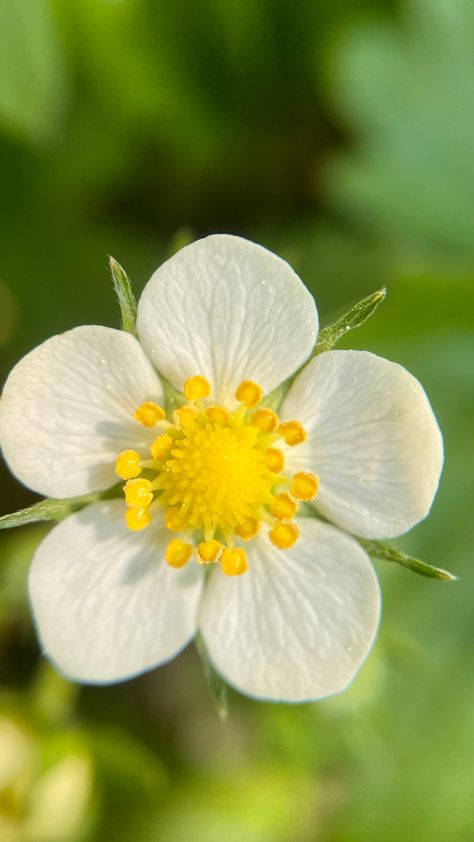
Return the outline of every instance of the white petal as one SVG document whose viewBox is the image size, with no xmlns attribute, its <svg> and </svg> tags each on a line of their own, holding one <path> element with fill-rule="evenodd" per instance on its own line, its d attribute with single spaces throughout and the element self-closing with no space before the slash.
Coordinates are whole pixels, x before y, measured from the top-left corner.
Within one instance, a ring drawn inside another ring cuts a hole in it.
<svg viewBox="0 0 474 842">
<path fill-rule="evenodd" d="M 335 528 L 311 518 L 303 518 L 298 521 L 302 532 L 299 541 L 288 551 L 277 550 L 263 535 L 249 545 L 249 571 L 238 577 L 227 577 L 219 568 L 212 574 L 204 598 L 200 616 L 200 627 L 212 662 L 225 679 L 243 693 L 257 697 L 285 701 L 303 701 L 320 698 L 342 691 L 352 680 L 371 647 L 377 628 L 380 609 L 380 592 L 375 574 L 368 557 L 355 540 Z"/>
<path fill-rule="evenodd" d="M 0 442 L 5 458 L 14 474 L 26 485 L 39 493 L 53 497 L 69 497 L 107 488 L 118 481 L 114 471 L 116 456 L 123 449 L 146 449 L 153 435 L 133 419 L 133 412 L 142 402 L 152 399 L 158 402 L 162 399 L 162 388 L 159 378 L 136 339 L 128 333 L 101 326 L 82 326 L 49 339 L 26 356 L 15 367 L 8 378 L 0 403 Z"/>
<path fill-rule="evenodd" d="M 321 482 L 315 506 L 327 518 L 356 535 L 368 538 L 393 537 L 404 533 L 427 515 L 437 489 L 443 462 L 443 449 L 441 433 L 425 392 L 419 382 L 401 366 L 370 353 L 359 351 L 329 351 L 313 359 L 295 381 L 282 407 L 283 418 L 299 418 L 309 433 L 307 442 L 287 453 L 287 467 L 292 470 L 308 470 L 319 474 Z"/>
<path fill-rule="evenodd" d="M 211 382 L 213 399 L 230 404 L 236 388 L 243 379 L 255 380 L 268 393 L 293 373 L 307 358 L 316 340 L 318 325 L 317 313 L 313 298 L 288 264 L 265 248 L 235 236 L 213 235 L 183 248 L 156 271 L 147 285 L 139 302 L 137 325 L 140 340 L 159 371 L 177 388 L 182 389 L 185 379 L 196 374 L 204 374 Z"/>
<path fill-rule="evenodd" d="M 94 504 L 71 516 L 53 529 L 38 548 L 30 571 L 29 588 L 32 607 L 40 639 L 46 655 L 71 679 L 86 682 L 113 682 L 136 675 L 172 658 L 192 639 L 196 629 L 196 619 L 203 579 L 200 568 L 194 565 L 178 570 L 170 567 L 162 560 L 169 533 L 160 522 L 138 533 L 128 530 L 124 521 L 124 503 L 118 500 Z"/>
</svg>

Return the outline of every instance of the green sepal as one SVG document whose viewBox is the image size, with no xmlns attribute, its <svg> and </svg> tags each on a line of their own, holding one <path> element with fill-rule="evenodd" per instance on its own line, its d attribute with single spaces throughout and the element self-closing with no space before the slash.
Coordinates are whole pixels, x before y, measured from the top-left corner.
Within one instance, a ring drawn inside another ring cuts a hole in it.
<svg viewBox="0 0 474 842">
<path fill-rule="evenodd" d="M 96 492 L 86 495 L 64 499 L 48 499 L 42 500 L 22 510 L 0 517 L 0 529 L 7 529 L 27 525 L 31 523 L 53 521 L 61 521 L 71 514 L 78 511 L 86 506 L 96 502 L 102 499 L 108 499 L 116 495 L 117 486 L 116 486 L 108 492 Z"/>
<path fill-rule="evenodd" d="M 420 575 L 430 578 L 446 581 L 456 581 L 458 577 L 443 569 L 427 563 L 403 552 L 397 548 L 378 541 L 374 541 L 357 538 L 358 541 L 371 557 L 381 560 L 390 562 L 394 562 Z"/>
<path fill-rule="evenodd" d="M 195 639 L 195 644 L 202 663 L 204 675 L 208 690 L 214 707 L 219 717 L 222 721 L 226 720 L 229 714 L 228 693 L 228 689 L 227 685 L 220 675 L 216 672 L 211 663 L 201 634 L 198 632 Z"/>
<path fill-rule="evenodd" d="M 120 309 L 121 315 L 121 329 L 136 336 L 136 319 L 137 309 L 136 300 L 132 288 L 131 282 L 127 274 L 123 268 L 113 257 L 109 256 L 109 263 L 112 275 L 114 289 Z"/>
<path fill-rule="evenodd" d="M 386 296 L 386 288 L 383 288 L 373 293 L 360 301 L 338 320 L 331 325 L 322 329 L 319 334 L 317 342 L 313 350 L 312 356 L 316 356 L 323 352 L 330 350 L 335 346 L 340 339 L 350 331 L 359 327 L 373 315 Z"/>
</svg>

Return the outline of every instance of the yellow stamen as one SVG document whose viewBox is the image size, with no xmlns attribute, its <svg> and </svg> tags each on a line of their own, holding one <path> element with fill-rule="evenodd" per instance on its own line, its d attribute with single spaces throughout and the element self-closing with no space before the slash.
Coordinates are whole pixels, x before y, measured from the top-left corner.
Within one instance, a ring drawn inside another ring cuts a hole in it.
<svg viewBox="0 0 474 842">
<path fill-rule="evenodd" d="M 148 526 L 152 520 L 152 518 L 147 507 L 146 506 L 141 508 L 131 508 L 126 511 L 125 517 L 128 528 L 133 531 L 138 531 Z"/>
<path fill-rule="evenodd" d="M 251 424 L 235 427 L 227 427 L 205 420 L 206 416 L 201 415 L 198 422 L 185 429 L 180 437 L 175 438 L 174 445 L 160 475 L 163 502 L 165 506 L 178 506 L 185 518 L 187 528 L 205 530 L 234 528 L 258 511 L 261 506 L 270 504 L 273 499 L 271 490 L 275 478 L 264 462 L 264 452 L 257 446 L 258 432 Z"/>
<path fill-rule="evenodd" d="M 277 522 L 273 528 L 269 532 L 270 541 L 279 549 L 288 549 L 295 543 L 299 535 L 299 529 L 294 523 L 285 523 Z"/>
<path fill-rule="evenodd" d="M 180 568 L 186 565 L 190 559 L 193 553 L 193 547 L 191 544 L 182 542 L 180 539 L 176 538 L 171 540 L 166 548 L 165 557 L 166 560 L 169 565 L 175 568 Z"/>
<path fill-rule="evenodd" d="M 126 504 L 133 507 L 140 508 L 148 506 L 153 501 L 152 483 L 146 479 L 136 478 L 138 479 L 131 479 L 125 484 L 124 489 Z"/>
<path fill-rule="evenodd" d="M 289 520 L 295 516 L 298 506 L 291 498 L 287 492 L 283 492 L 276 496 L 271 508 L 272 515 L 279 520 Z"/>
<path fill-rule="evenodd" d="M 240 575 L 247 571 L 248 567 L 248 562 L 246 552 L 241 548 L 225 548 L 222 554 L 221 561 L 221 566 L 224 573 L 230 576 Z"/>
<path fill-rule="evenodd" d="M 303 472 L 283 476 L 284 450 L 275 443 L 294 445 L 304 441 L 306 433 L 299 421 L 291 420 L 280 424 L 277 413 L 267 406 L 258 406 L 263 396 L 263 388 L 252 380 L 243 380 L 234 393 L 238 403 L 232 411 L 221 405 L 206 406 L 211 391 L 209 381 L 201 374 L 187 379 L 183 388 L 188 403 L 174 411 L 172 422 L 166 420 L 164 409 L 151 401 L 145 402 L 135 411 L 135 418 L 146 427 L 158 426 L 152 436 L 148 454 L 143 458 L 137 450 L 122 451 L 116 462 L 116 472 L 125 482 L 123 489 L 127 506 L 126 520 L 130 530 L 144 529 L 157 515 L 169 530 L 180 535 L 172 536 L 164 554 L 167 562 L 176 567 L 183 566 L 192 556 L 199 564 L 220 563 L 226 575 L 239 575 L 248 569 L 248 559 L 241 542 L 253 540 L 264 524 L 274 545 L 281 548 L 291 547 L 300 533 L 293 520 L 300 501 L 314 498 L 319 480 L 315 475 Z"/>
<path fill-rule="evenodd" d="M 175 411 L 174 415 L 177 425 L 182 428 L 189 426 L 193 423 L 197 416 L 198 412 L 194 407 L 190 406 L 183 406 Z"/>
<path fill-rule="evenodd" d="M 284 466 L 284 455 L 282 451 L 276 448 L 267 448 L 265 455 L 265 461 L 267 466 L 272 472 L 276 473 L 280 473 Z"/>
<path fill-rule="evenodd" d="M 157 437 L 153 443 L 150 448 L 151 453 L 154 458 L 159 460 L 164 458 L 171 448 L 173 444 L 172 438 L 168 434 L 164 434 Z"/>
<path fill-rule="evenodd" d="M 254 412 L 251 419 L 252 424 L 263 433 L 271 433 L 276 430 L 278 423 L 278 416 L 274 411 L 268 408 L 262 408 Z"/>
<path fill-rule="evenodd" d="M 180 531 L 187 526 L 187 520 L 185 514 L 184 516 L 179 507 L 171 507 L 166 511 L 165 518 L 165 523 L 166 527 L 172 531 Z"/>
<path fill-rule="evenodd" d="M 206 414 L 210 421 L 225 426 L 229 424 L 231 420 L 232 416 L 229 410 L 223 407 L 214 405 L 207 408 Z"/>
<path fill-rule="evenodd" d="M 281 423 L 278 429 L 278 431 L 285 441 L 287 445 L 294 446 L 299 444 L 305 441 L 307 437 L 307 433 L 299 421 L 294 420 L 282 423 Z"/>
<path fill-rule="evenodd" d="M 121 478 L 125 480 L 131 479 L 137 477 L 141 474 L 142 469 L 139 463 L 141 458 L 139 453 L 133 450 L 125 450 L 120 453 L 117 459 L 115 469 L 116 474 Z"/>
<path fill-rule="evenodd" d="M 150 428 L 154 427 L 157 423 L 165 418 L 165 412 L 161 407 L 152 401 L 148 401 L 138 407 L 134 414 L 134 418 L 144 426 Z"/>
<path fill-rule="evenodd" d="M 205 563 L 215 562 L 221 550 L 222 546 L 220 542 L 216 540 L 211 540 L 199 543 L 198 550 L 199 560 Z"/>
<path fill-rule="evenodd" d="M 184 393 L 187 400 L 192 401 L 198 400 L 209 397 L 211 389 L 208 379 L 202 375 L 197 375 L 187 379 L 184 385 Z"/>
<path fill-rule="evenodd" d="M 318 476 L 307 472 L 298 472 L 293 476 L 290 489 L 293 496 L 300 500 L 309 501 L 313 500 L 316 497 L 320 481 Z"/>
<path fill-rule="evenodd" d="M 254 517 L 250 517 L 235 528 L 235 533 L 241 538 L 246 541 L 250 540 L 258 533 L 260 525 L 258 520 Z"/>
<path fill-rule="evenodd" d="M 244 380 L 239 385 L 235 393 L 235 398 L 249 409 L 254 408 L 259 404 L 263 396 L 263 391 L 262 387 L 253 381 L 249 380 Z"/>
</svg>

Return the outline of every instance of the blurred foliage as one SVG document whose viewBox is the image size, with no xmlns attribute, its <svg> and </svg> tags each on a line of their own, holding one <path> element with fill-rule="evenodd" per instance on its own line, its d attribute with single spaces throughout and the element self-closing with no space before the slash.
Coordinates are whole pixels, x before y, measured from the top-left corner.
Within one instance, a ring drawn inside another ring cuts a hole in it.
<svg viewBox="0 0 474 842">
<path fill-rule="evenodd" d="M 219 839 L 259 842 L 464 842 L 474 838 L 471 789 L 474 770 L 473 576 L 472 451 L 474 328 L 473 182 L 474 10 L 469 0 L 299 0 L 291 5 L 285 0 L 200 0 L 0 0 L 0 342 L 2 379 L 21 354 L 52 334 L 82 323 L 119 324 L 106 257 L 112 253 L 129 272 L 138 292 L 158 263 L 188 237 L 225 230 L 253 238 L 287 257 L 316 295 L 324 326 L 334 321 L 357 300 L 387 284 L 389 296 L 372 319 L 342 342 L 374 351 L 408 366 L 424 383 L 445 434 L 446 468 L 431 518 L 402 541 L 403 549 L 462 577 L 449 587 L 379 563 L 385 603 L 380 640 L 350 691 L 314 706 L 260 705 L 230 693 L 230 716 L 224 725 L 213 712 L 196 652 L 190 649 L 171 664 L 131 682 L 111 687 L 76 688 L 41 661 L 26 602 L 28 562 L 47 527 L 24 528 L 0 535 L 0 839 L 4 842 L 127 842 L 210 842 Z M 35 501 L 2 467 L 0 489 L 1 515 Z"/>
<path fill-rule="evenodd" d="M 357 154 L 347 156 L 336 165 L 332 181 L 335 193 L 342 205 L 391 237 L 398 235 L 419 246 L 448 250 L 459 258 L 467 251 L 471 258 L 474 251 L 472 224 L 474 212 L 474 162 L 472 154 L 474 131 L 474 6 L 471 0 L 407 0 L 400 26 L 370 23 L 348 37 L 338 56 L 335 76 L 341 115 L 357 128 L 360 141 Z"/>
</svg>

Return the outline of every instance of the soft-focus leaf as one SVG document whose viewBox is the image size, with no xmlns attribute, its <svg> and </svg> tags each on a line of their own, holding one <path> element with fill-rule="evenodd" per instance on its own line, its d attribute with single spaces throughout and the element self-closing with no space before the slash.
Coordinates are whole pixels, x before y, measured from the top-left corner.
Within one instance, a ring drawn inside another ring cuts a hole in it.
<svg viewBox="0 0 474 842">
<path fill-rule="evenodd" d="M 349 30 L 335 58 L 336 97 L 344 120 L 354 125 L 359 135 L 358 151 L 343 154 L 336 159 L 331 181 L 334 197 L 345 208 L 349 208 L 357 219 L 365 218 L 372 227 L 421 245 L 442 246 L 460 252 L 473 252 L 472 220 L 474 215 L 474 158 L 472 154 L 474 130 L 474 5 L 470 0 L 409 0 L 403 7 L 404 13 L 401 25 L 369 22 Z"/>
<path fill-rule="evenodd" d="M 64 69 L 60 54 L 53 18 L 48 0 L 0 0 L 0 122 L 9 133 L 17 134 L 31 141 L 40 142 L 50 138 L 57 128 L 61 110 L 64 90 Z"/>
</svg>

